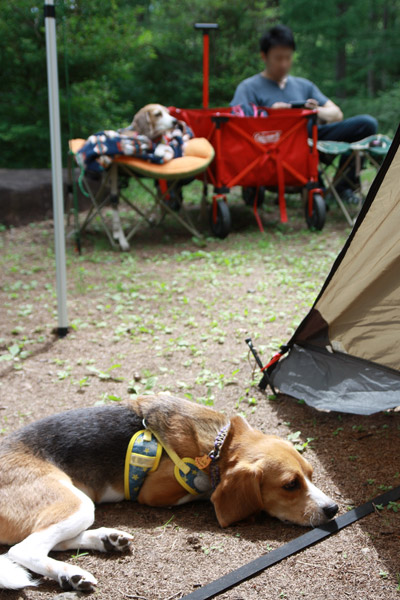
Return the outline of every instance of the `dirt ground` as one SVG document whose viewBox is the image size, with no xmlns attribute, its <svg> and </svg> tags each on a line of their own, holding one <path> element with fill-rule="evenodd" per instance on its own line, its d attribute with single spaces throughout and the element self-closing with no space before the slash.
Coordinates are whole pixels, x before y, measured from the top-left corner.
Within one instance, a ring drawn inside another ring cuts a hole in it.
<svg viewBox="0 0 400 600">
<path fill-rule="evenodd" d="M 140 231 L 128 253 L 111 252 L 102 233 L 94 232 L 83 240 L 83 256 L 79 257 L 70 245 L 67 253 L 68 307 L 71 331 L 65 339 L 54 338 L 51 330 L 57 325 L 52 223 L 48 221 L 0 232 L 0 433 L 1 437 L 38 418 L 71 408 L 123 401 L 136 393 L 166 390 L 226 412 L 244 414 L 251 425 L 269 433 L 295 437 L 306 445 L 305 456 L 314 466 L 314 482 L 338 502 L 341 514 L 400 483 L 400 412 L 390 411 L 366 417 L 334 413 L 321 413 L 287 397 L 270 397 L 257 390 L 258 377 L 243 340 L 250 334 L 265 362 L 290 335 L 308 310 L 349 232 L 340 216 L 330 213 L 325 230 L 320 234 L 307 231 L 297 207 L 290 207 L 290 226 L 280 227 L 273 210 L 266 215 L 266 234 L 259 233 L 247 209 L 233 202 L 234 231 L 225 241 L 211 240 L 202 248 L 168 219 L 161 229 Z M 100 600 L 123 599 L 174 600 L 305 533 L 306 529 L 285 524 L 264 515 L 222 530 L 218 526 L 211 503 L 202 502 L 173 508 L 155 509 L 128 502 L 98 506 L 95 526 L 118 527 L 134 534 L 133 552 L 123 556 L 73 552 L 57 553 L 59 560 L 76 561 L 99 580 L 94 597 Z M 219 596 L 223 600 L 287 599 L 332 600 L 394 600 L 400 597 L 400 502 L 368 516 L 348 528 Z M 0 599 L 49 600 L 61 591 L 53 581 L 19 592 L 0 592 Z"/>
</svg>

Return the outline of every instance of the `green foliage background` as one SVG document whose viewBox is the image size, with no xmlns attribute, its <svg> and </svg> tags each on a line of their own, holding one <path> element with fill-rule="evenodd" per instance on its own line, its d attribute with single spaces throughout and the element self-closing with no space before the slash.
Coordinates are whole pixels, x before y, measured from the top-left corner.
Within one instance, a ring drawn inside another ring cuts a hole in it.
<svg viewBox="0 0 400 600">
<path fill-rule="evenodd" d="M 381 132 L 392 134 L 399 123 L 400 85 L 398 78 L 400 63 L 400 0 L 324 0 L 249 0 L 178 0 L 173 2 L 164 0 L 56 0 L 61 106 L 64 148 L 69 135 L 84 137 L 100 129 L 120 127 L 130 122 L 135 111 L 150 101 L 185 107 L 200 107 L 202 94 L 202 36 L 192 28 L 196 21 L 219 23 L 220 31 L 211 34 L 210 101 L 213 106 L 228 105 L 238 82 L 262 69 L 258 48 L 259 37 L 265 29 L 278 22 L 287 23 L 294 30 L 298 47 L 293 73 L 311 79 L 344 110 L 346 116 L 368 112 L 379 118 Z M 0 167 L 45 167 L 49 165 L 49 143 L 46 66 L 43 7 L 33 0 L 0 0 Z M 69 95 L 72 119 L 68 122 L 65 61 L 69 68 Z"/>
</svg>

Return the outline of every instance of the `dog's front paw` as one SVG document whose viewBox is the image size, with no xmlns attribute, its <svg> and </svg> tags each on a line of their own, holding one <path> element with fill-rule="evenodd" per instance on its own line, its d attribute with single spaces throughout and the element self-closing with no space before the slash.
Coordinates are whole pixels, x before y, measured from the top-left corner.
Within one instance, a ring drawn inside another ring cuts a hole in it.
<svg viewBox="0 0 400 600">
<path fill-rule="evenodd" d="M 158 158 L 162 158 L 164 162 L 170 161 L 174 156 L 174 152 L 172 148 L 168 145 L 161 143 L 155 148 L 154 155 L 158 157 Z"/>
<path fill-rule="evenodd" d="M 129 251 L 130 247 L 129 243 L 126 238 L 122 230 L 122 229 L 118 230 L 113 231 L 113 238 L 119 245 L 122 251 Z"/>
<path fill-rule="evenodd" d="M 105 531 L 105 535 L 101 536 L 101 540 L 104 546 L 104 551 L 113 552 L 117 551 L 122 552 L 129 550 L 131 544 L 133 540 L 133 536 L 125 532 L 117 530 L 110 529 Z"/>
<path fill-rule="evenodd" d="M 67 574 L 60 574 L 58 578 L 60 587 L 64 590 L 75 590 L 87 592 L 92 591 L 97 584 L 97 580 L 88 572 L 81 569 L 77 569 L 79 570 L 73 574 L 65 575 Z"/>
<path fill-rule="evenodd" d="M 129 243 L 128 242 L 125 237 L 126 236 L 120 236 L 118 240 L 121 250 L 125 252 L 129 251 L 130 247 Z"/>
</svg>

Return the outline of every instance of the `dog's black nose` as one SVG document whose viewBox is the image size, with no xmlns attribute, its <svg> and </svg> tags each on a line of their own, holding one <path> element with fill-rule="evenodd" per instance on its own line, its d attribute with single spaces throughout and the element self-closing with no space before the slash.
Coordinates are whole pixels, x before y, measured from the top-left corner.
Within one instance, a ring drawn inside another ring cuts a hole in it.
<svg viewBox="0 0 400 600">
<path fill-rule="evenodd" d="M 329 505 L 328 505 L 323 508 L 323 511 L 325 515 L 328 519 L 332 519 L 336 514 L 338 511 L 338 505 L 334 503 L 333 503 Z"/>
<path fill-rule="evenodd" d="M 173 121 L 173 126 L 176 126 L 178 122 L 176 118 L 174 118 Z"/>
</svg>

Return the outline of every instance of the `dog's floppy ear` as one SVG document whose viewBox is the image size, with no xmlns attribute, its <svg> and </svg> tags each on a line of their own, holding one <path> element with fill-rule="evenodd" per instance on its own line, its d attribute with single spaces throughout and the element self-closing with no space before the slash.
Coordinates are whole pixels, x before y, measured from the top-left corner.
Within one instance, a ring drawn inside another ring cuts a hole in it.
<svg viewBox="0 0 400 600">
<path fill-rule="evenodd" d="M 221 527 L 226 527 L 236 522 L 246 518 L 262 510 L 263 506 L 260 487 L 262 476 L 262 470 L 260 466 L 242 461 L 232 468 L 228 469 L 211 497 L 215 510 L 218 521 Z"/>
<path fill-rule="evenodd" d="M 133 130 L 142 135 L 146 135 L 147 137 L 151 138 L 153 132 L 152 127 L 150 116 L 147 110 L 141 109 L 134 117 L 131 126 Z"/>
</svg>

